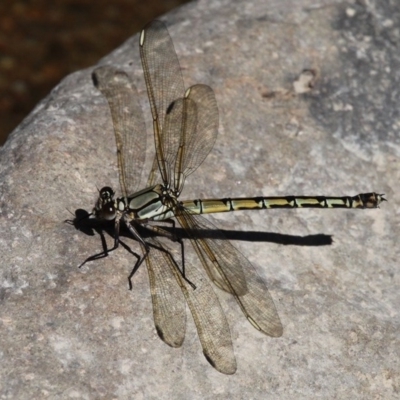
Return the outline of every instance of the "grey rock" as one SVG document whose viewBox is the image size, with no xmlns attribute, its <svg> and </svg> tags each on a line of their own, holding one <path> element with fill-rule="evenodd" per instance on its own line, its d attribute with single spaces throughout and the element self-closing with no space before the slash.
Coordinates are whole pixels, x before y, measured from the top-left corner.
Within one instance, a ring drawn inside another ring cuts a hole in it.
<svg viewBox="0 0 400 400">
<path fill-rule="evenodd" d="M 221 118 L 220 134 L 213 151 L 188 183 L 181 198 L 271 195 L 351 195 L 371 191 L 385 193 L 389 201 L 377 210 L 315 210 L 238 212 L 214 217 L 223 229 L 242 232 L 234 243 L 248 257 L 268 285 L 285 328 L 282 338 L 269 338 L 256 331 L 243 316 L 232 298 L 216 288 L 230 323 L 238 365 L 237 374 L 224 377 L 204 360 L 191 317 L 182 349 L 169 348 L 158 337 L 154 328 L 146 268 L 141 268 L 133 278 L 133 290 L 129 292 L 127 279 L 135 260 L 123 247 L 101 260 L 77 267 L 86 257 L 102 250 L 101 236 L 95 231 L 81 232 L 65 222 L 79 208 L 91 211 L 99 188 L 106 185 L 118 187 L 115 143 L 107 104 L 91 81 L 92 68 L 67 76 L 18 127 L 1 150 L 0 169 L 1 262 L 0 283 L 0 397 L 4 399 L 61 398 L 180 399 L 277 398 L 282 399 L 339 398 L 343 399 L 398 398 L 400 390 L 400 300 L 398 262 L 399 197 L 399 123 L 400 5 L 391 1 L 347 2 L 328 0 L 266 0 L 193 2 L 164 17 L 174 41 L 187 86 L 199 82 L 211 85 L 216 92 Z M 114 64 L 129 73 L 136 81 L 148 128 L 149 161 L 153 153 L 150 115 L 139 58 L 138 39 L 135 35 L 98 64 Z M 277 244 L 277 233 L 289 239 L 323 235 L 334 240 L 331 246 Z M 188 261 L 197 259 L 187 245 Z M 141 251 L 135 243 L 125 238 L 135 252 Z M 113 239 L 105 232 L 109 248 Z"/>
</svg>

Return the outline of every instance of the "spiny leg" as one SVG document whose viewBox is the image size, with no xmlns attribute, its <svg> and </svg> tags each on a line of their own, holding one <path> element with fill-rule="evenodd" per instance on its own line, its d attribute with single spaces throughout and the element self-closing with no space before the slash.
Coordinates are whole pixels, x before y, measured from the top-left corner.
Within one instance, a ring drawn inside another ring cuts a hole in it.
<svg viewBox="0 0 400 400">
<path fill-rule="evenodd" d="M 172 258 L 172 254 L 167 250 L 161 247 L 158 247 L 145 241 L 139 234 L 132 224 L 136 221 L 130 221 L 128 216 L 125 213 L 122 217 L 129 230 L 132 234 L 138 241 L 141 245 L 143 250 L 143 254 L 136 263 L 130 274 L 128 278 L 129 284 L 129 288 L 131 291 L 133 287 L 132 282 L 132 278 L 140 266 L 148 255 L 151 247 L 156 248 L 161 251 L 166 253 Z M 160 226 L 147 225 L 147 229 L 154 232 L 159 234 L 179 243 L 181 247 L 181 251 L 182 263 L 183 266 L 182 271 L 178 268 L 184 279 L 194 290 L 196 287 L 190 280 L 186 278 L 185 274 L 184 261 L 184 245 L 182 239 L 177 237 L 177 236 Z M 171 223 L 175 229 L 175 221 L 171 219 L 168 219 L 163 222 Z"/>
<path fill-rule="evenodd" d="M 93 255 L 85 259 L 83 263 L 79 265 L 78 269 L 79 268 L 80 268 L 88 262 L 90 261 L 94 261 L 108 256 L 108 254 L 118 248 L 119 244 L 119 220 L 115 220 L 114 229 L 114 246 L 110 249 L 108 250 L 104 235 L 100 233 L 101 238 L 104 250 L 101 252 Z"/>
<path fill-rule="evenodd" d="M 150 224 L 145 227 L 153 232 L 165 237 L 169 238 L 171 241 L 176 242 L 181 246 L 181 250 L 182 270 L 178 269 L 184 280 L 194 289 L 197 287 L 186 277 L 185 268 L 185 257 L 184 244 L 183 239 L 179 237 L 175 234 L 165 229 L 161 226 L 157 225 L 150 225 Z M 167 219 L 162 222 L 170 223 L 175 231 L 175 220 L 171 219 Z M 172 256 L 167 250 L 159 248 L 159 250 L 165 251 Z"/>
<path fill-rule="evenodd" d="M 128 277 L 129 289 L 131 291 L 133 287 L 132 282 L 132 278 L 140 266 L 146 258 L 148 255 L 150 248 L 148 243 L 146 243 L 137 231 L 134 226 L 134 221 L 130 220 L 127 214 L 123 214 L 122 218 L 127 227 L 136 240 L 139 242 L 143 250 L 143 255 L 139 258 Z"/>
<path fill-rule="evenodd" d="M 161 221 L 167 224 L 171 224 L 173 232 L 171 232 L 163 228 L 162 226 L 158 225 L 147 225 L 147 228 L 152 231 L 158 234 L 159 235 L 169 238 L 170 240 L 174 242 L 178 242 L 181 246 L 182 271 L 184 276 L 185 269 L 184 258 L 184 244 L 182 238 L 181 238 L 177 236 L 175 231 L 176 223 L 174 219 L 170 218 Z"/>
<path fill-rule="evenodd" d="M 161 246 L 159 246 L 152 244 L 147 243 L 149 246 L 154 248 L 166 254 L 172 259 L 173 259 L 177 269 L 182 277 L 193 289 L 194 290 L 196 289 L 196 285 L 189 280 L 185 275 L 183 268 L 181 270 L 176 262 L 173 257 L 170 251 Z M 182 243 L 181 248 L 182 253 L 183 255 L 183 241 Z M 183 264 L 183 260 L 185 259 L 182 259 L 182 266 Z"/>
<path fill-rule="evenodd" d="M 137 271 L 140 266 L 147 257 L 149 253 L 149 246 L 146 242 L 145 245 L 142 245 L 143 250 L 143 254 L 142 256 L 138 256 L 138 259 L 136 263 L 128 277 L 129 289 L 130 290 L 134 289 L 133 288 L 132 279 L 134 275 Z"/>
<path fill-rule="evenodd" d="M 107 244 L 104 235 L 100 232 L 101 239 L 103 246 L 103 251 L 99 253 L 93 255 L 87 258 L 80 264 L 78 268 L 80 268 L 88 262 L 97 260 L 103 258 L 107 257 L 109 253 L 115 250 L 119 247 L 120 243 L 126 250 L 137 258 L 141 257 L 133 251 L 128 245 L 122 242 L 119 236 L 119 229 L 120 227 L 119 220 L 116 220 L 114 227 L 114 244 L 111 249 L 107 249 Z"/>
</svg>

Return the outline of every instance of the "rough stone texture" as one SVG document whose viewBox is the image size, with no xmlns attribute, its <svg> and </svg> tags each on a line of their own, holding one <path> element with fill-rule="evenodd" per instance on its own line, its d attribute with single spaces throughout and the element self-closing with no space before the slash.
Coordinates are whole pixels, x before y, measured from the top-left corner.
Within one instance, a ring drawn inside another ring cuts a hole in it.
<svg viewBox="0 0 400 400">
<path fill-rule="evenodd" d="M 215 88 L 221 116 L 220 134 L 213 151 L 187 185 L 183 198 L 255 195 L 315 194 L 340 195 L 371 191 L 385 193 L 389 201 L 378 210 L 314 210 L 246 212 L 217 216 L 222 228 L 242 232 L 234 243 L 252 261 L 269 286 L 285 329 L 282 337 L 273 339 L 260 334 L 247 322 L 230 296 L 218 292 L 229 319 L 239 368 L 234 376 L 223 376 L 204 360 L 191 317 L 182 349 L 169 348 L 158 337 L 154 329 L 146 268 L 135 274 L 133 291 L 128 292 L 127 277 L 135 261 L 123 248 L 100 261 L 76 268 L 86 257 L 102 249 L 100 236 L 94 232 L 82 232 L 63 222 L 78 208 L 91 209 L 99 187 L 118 184 L 114 139 L 107 104 L 92 84 L 90 68 L 67 77 L 45 98 L 12 135 L 1 151 L 0 324 L 0 399 L 63 398 L 194 398 L 270 398 L 289 399 L 298 398 L 385 399 L 398 398 L 400 390 L 400 300 L 398 263 L 399 195 L 398 191 L 400 142 L 399 136 L 400 4 L 395 1 L 274 0 L 195 2 L 165 16 L 181 62 L 186 86 L 200 81 Z M 134 37 L 100 62 L 116 64 L 135 77 L 148 123 L 150 117 L 138 53 L 138 37 Z M 316 234 L 332 235 L 334 244 L 325 246 L 279 244 L 275 233 L 290 241 Z M 300 94 L 298 78 L 304 69 L 313 71 L 316 77 L 312 90 Z M 188 247 L 188 260 L 196 259 Z M 151 132 L 147 145 L 152 152 Z"/>
</svg>

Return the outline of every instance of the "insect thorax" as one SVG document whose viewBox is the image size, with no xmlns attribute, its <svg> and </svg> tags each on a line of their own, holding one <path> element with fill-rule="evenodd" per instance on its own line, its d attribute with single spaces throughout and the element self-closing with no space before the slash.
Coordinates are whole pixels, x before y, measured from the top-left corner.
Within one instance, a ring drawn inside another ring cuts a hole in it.
<svg viewBox="0 0 400 400">
<path fill-rule="evenodd" d="M 176 202 L 176 199 L 171 192 L 160 184 L 146 188 L 129 196 L 128 198 L 118 198 L 116 201 L 116 206 L 118 211 L 130 214 L 132 219 L 141 220 L 163 220 L 171 217 L 174 215 L 172 209 Z"/>
</svg>

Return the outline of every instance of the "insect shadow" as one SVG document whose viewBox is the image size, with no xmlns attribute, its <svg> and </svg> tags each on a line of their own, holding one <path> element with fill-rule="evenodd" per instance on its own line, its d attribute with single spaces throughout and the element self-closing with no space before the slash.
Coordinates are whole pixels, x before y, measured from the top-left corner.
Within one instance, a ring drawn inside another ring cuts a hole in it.
<svg viewBox="0 0 400 400">
<path fill-rule="evenodd" d="M 196 230 L 196 237 L 251 242 L 265 242 L 286 245 L 314 247 L 332 245 L 333 241 L 332 235 L 322 234 L 305 235 L 303 236 L 260 231 L 249 231 L 225 230 L 220 228 L 217 230 Z M 71 220 L 67 220 L 64 222 L 71 224 L 78 230 L 89 236 L 93 236 L 97 233 L 101 238 L 103 250 L 107 256 L 107 247 L 104 232 L 113 238 L 114 236 L 114 221 L 110 221 L 98 220 L 94 218 L 89 218 L 89 214 L 86 210 L 80 209 L 75 210 L 75 218 Z M 162 224 L 163 229 L 179 239 L 190 239 L 189 235 L 182 228 L 169 226 Z M 152 229 L 147 229 L 145 225 L 137 224 L 135 226 L 143 238 L 158 236 Z M 124 224 L 121 224 L 120 231 L 120 238 L 124 237 L 135 240 L 133 236 Z M 125 248 L 129 248 L 128 252 L 132 252 L 127 244 L 120 240 L 121 245 Z M 158 226 L 161 223 L 157 222 Z"/>
</svg>

